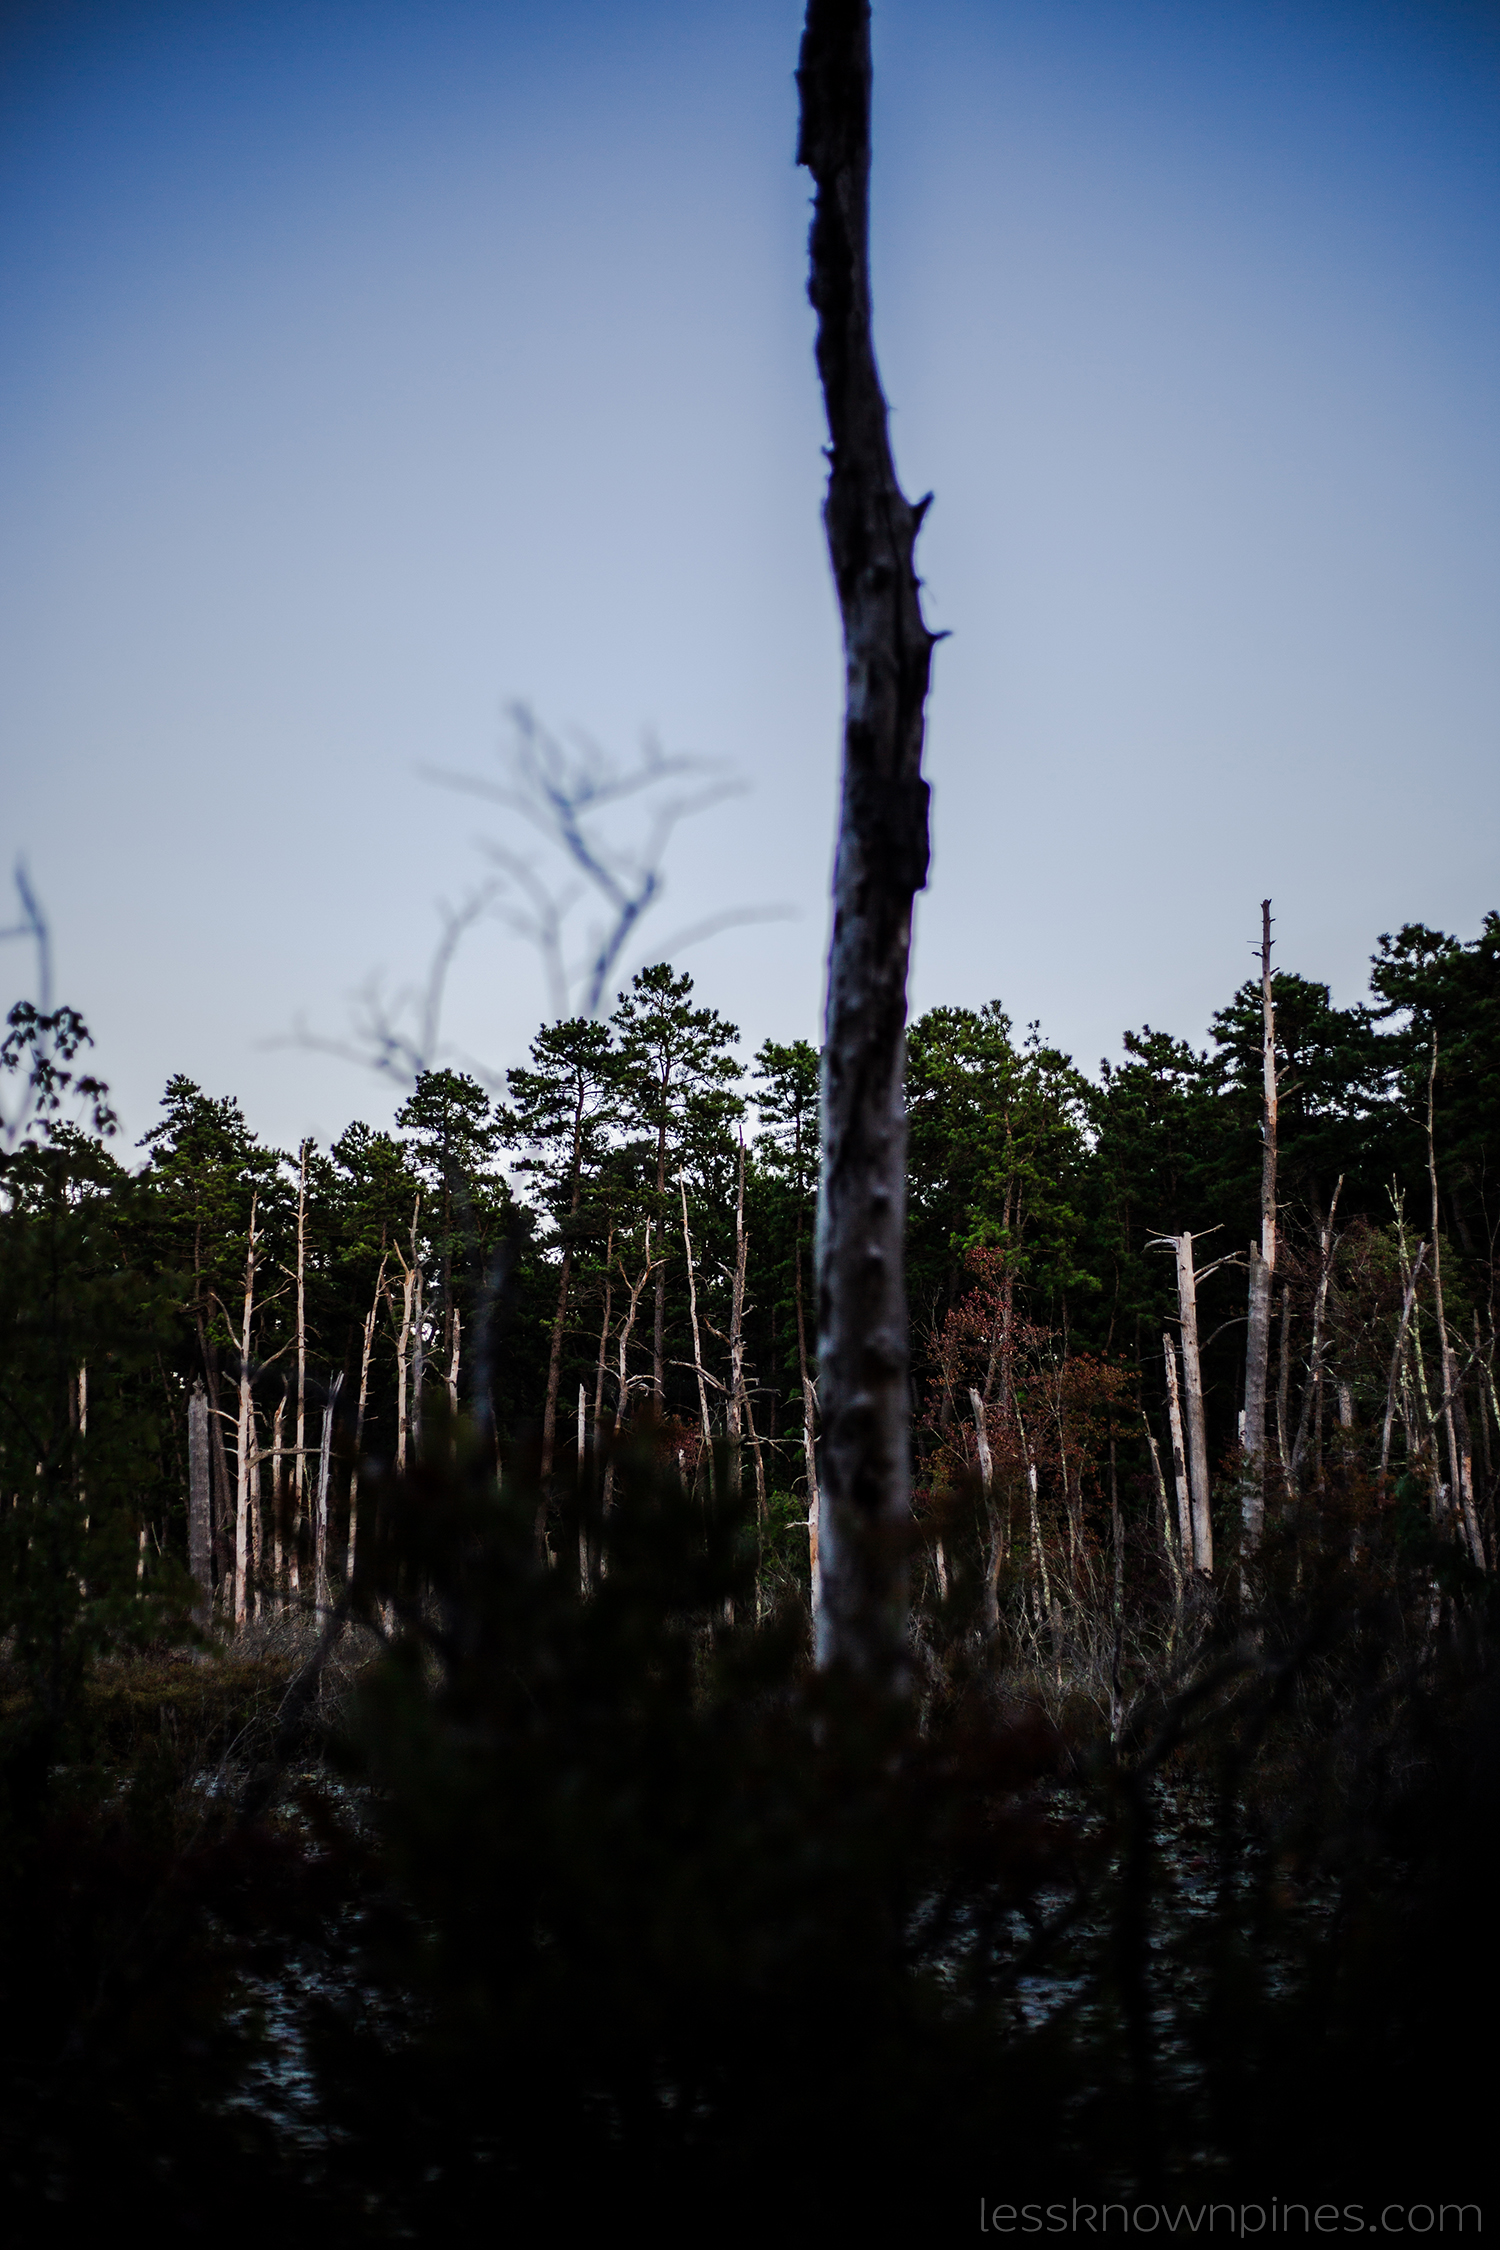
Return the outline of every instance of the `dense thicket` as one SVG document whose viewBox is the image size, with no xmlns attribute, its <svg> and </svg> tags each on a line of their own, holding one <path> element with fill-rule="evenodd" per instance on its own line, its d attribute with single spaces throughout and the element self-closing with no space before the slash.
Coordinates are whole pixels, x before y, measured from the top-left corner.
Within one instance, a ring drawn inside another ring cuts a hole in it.
<svg viewBox="0 0 1500 2250">
<path fill-rule="evenodd" d="M 817 1175 L 816 1053 L 769 1041 L 745 1072 L 729 1025 L 665 964 L 640 973 L 610 1019 L 545 1025 L 499 1099 L 463 1073 L 429 1071 L 386 1133 L 355 1123 L 330 1148 L 268 1149 L 235 1104 L 176 1077 L 133 1165 L 112 1154 L 106 1090 L 78 1071 L 86 1034 L 72 1012 L 12 1011 L 0 1263 L 0 1615 L 6 1676 L 0 1767 L 8 1925 L 31 1933 L 6 1970 L 7 2165 L 19 2205 L 83 2201 L 121 2178 L 197 2227 L 224 2193 L 400 2232 L 438 2213 L 481 2232 L 498 2193 L 543 2207 L 562 2167 L 617 2186 L 830 2181 L 838 2148 L 804 2146 L 807 2074 L 842 2088 L 821 2129 L 897 2171 L 1004 2195 L 981 2170 L 999 2146 L 1017 2182 L 1254 2184 L 1272 2134 L 1293 2177 L 1394 2179 L 1434 2115 L 1478 2129 L 1457 2053 L 1459 1994 L 1488 1989 L 1493 1937 L 1457 1908 L 1496 1821 L 1490 1578 L 1496 1564 L 1495 1132 L 1500 1076 L 1500 916 L 1470 943 L 1413 926 L 1379 942 L 1368 1003 L 1338 1010 L 1322 984 L 1276 975 L 1280 1190 L 1267 1453 L 1256 1466 L 1241 1447 L 1248 1247 L 1261 1221 L 1262 988 L 1234 993 L 1201 1051 L 1144 1027 L 1095 1082 L 996 1006 L 935 1009 L 911 1027 L 909 1270 L 915 1334 L 914 1700 L 896 1707 L 806 1670 L 816 1533 L 816 1374 L 809 1296 Z M 1173 1237 L 1204 1237 L 1198 1306 L 1214 1550 L 1194 1553 L 1171 1391 L 1185 1370 Z M 1268 1502 L 1260 1552 L 1238 1552 L 1247 1476 Z"/>
</svg>

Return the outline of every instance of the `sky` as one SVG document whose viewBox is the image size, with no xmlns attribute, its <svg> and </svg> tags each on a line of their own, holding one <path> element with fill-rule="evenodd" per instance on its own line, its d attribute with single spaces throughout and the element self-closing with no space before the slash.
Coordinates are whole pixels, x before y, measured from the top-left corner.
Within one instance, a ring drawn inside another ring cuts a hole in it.
<svg viewBox="0 0 1500 2250">
<path fill-rule="evenodd" d="M 149 1128 L 170 1071 L 242 1100 L 252 1125 L 280 1146 L 391 1114 L 396 1087 L 306 1038 L 352 1045 L 372 978 L 392 1007 L 423 982 L 443 921 L 528 834 L 512 812 L 431 778 L 502 776 L 515 706 L 627 768 L 648 738 L 736 787 L 678 825 L 630 967 L 670 952 L 744 1039 L 818 1037 L 837 788 L 842 662 L 820 519 L 824 433 L 804 291 L 807 178 L 795 170 L 797 7 L 782 0 L 182 0 L 10 4 L 0 53 L 0 874 L 21 857 L 53 931 L 56 994 L 83 1009 L 131 1141 Z M 1357 1000 L 1378 933 L 1415 919 L 1470 937 L 1500 897 L 1500 9 L 1423 0 L 877 0 L 873 251 L 877 341 L 904 488 L 936 495 L 918 551 L 938 649 L 928 724 L 935 856 L 917 918 L 912 1007 L 998 1000 L 1092 1068 L 1145 1020 L 1195 1041 L 1250 968 L 1262 896 L 1274 898 L 1280 962 Z M 479 918 L 463 939 L 446 990 L 442 1058 L 503 1074 L 552 1005 L 537 950 L 503 920 Z M 2 950 L 15 997 L 31 988 L 25 947 Z M 681 944 L 682 933 L 739 909 L 758 915 Z"/>
</svg>

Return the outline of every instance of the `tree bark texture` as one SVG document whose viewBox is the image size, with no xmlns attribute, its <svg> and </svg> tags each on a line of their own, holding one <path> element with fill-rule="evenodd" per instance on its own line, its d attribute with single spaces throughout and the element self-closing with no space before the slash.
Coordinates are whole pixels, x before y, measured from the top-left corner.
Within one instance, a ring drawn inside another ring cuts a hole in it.
<svg viewBox="0 0 1500 2250">
<path fill-rule="evenodd" d="M 1271 901 L 1262 901 L 1263 1108 L 1262 1131 L 1263 1145 L 1260 1242 L 1251 1244 L 1245 1392 L 1244 1450 L 1247 1458 L 1242 1513 L 1242 1552 L 1247 1558 L 1257 1550 L 1264 1528 L 1267 1394 L 1271 1316 L 1277 1249 L 1277 1138 L 1278 1104 L 1274 1009 L 1271 978 Z"/>
<path fill-rule="evenodd" d="M 818 1356 L 822 1434 L 817 1655 L 821 1665 L 845 1664 L 879 1684 L 897 1685 L 905 1675 L 906 1538 L 910 1509 L 908 1330 L 902 1261 L 906 1139 L 903 1084 L 906 989 L 913 895 L 926 884 L 929 792 L 919 770 L 933 639 L 922 617 L 912 551 L 926 503 L 910 505 L 897 484 L 872 339 L 868 252 L 871 86 L 869 11 L 865 0 L 809 0 L 798 71 L 801 117 L 798 156 L 816 186 L 808 293 L 817 315 L 817 358 L 832 445 L 824 518 L 847 658 L 844 754 L 821 1084 L 822 1154 L 817 1240 Z"/>
<path fill-rule="evenodd" d="M 1190 1576 L 1195 1568 L 1193 1515 L 1190 1484 L 1188 1478 L 1177 1369 L 1176 1350 L 1170 1332 L 1163 1332 L 1163 1345 L 1170 1435 L 1172 1452 L 1180 1547 L 1184 1572 Z"/>
<path fill-rule="evenodd" d="M 1193 1543 L 1195 1568 L 1207 1578 L 1213 1575 L 1213 1551 L 1210 1477 L 1196 1303 L 1196 1279 L 1192 1234 L 1186 1233 L 1172 1239 L 1176 1256 L 1183 1372 L 1186 1396 L 1189 1467 L 1193 1510 Z"/>
</svg>

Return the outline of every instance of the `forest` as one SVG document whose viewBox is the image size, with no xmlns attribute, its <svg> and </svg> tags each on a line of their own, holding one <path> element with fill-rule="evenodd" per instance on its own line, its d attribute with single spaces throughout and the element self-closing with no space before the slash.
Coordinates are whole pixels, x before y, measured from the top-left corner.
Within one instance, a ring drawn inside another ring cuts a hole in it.
<svg viewBox="0 0 1500 2250">
<path fill-rule="evenodd" d="M 397 2239 L 438 2209 L 477 2233 L 498 2194 L 529 2210 L 579 2149 L 591 2192 L 709 2193 L 730 2175 L 809 2194 L 803 2112 L 814 2097 L 852 2149 L 895 2149 L 886 2195 L 905 2194 L 939 2134 L 936 2194 L 1013 2181 L 1244 2190 L 1278 2134 L 1285 2187 L 1392 2176 L 1391 2117 L 1465 2116 L 1483 2082 L 1453 2075 L 1450 1974 L 1473 1994 L 1493 1940 L 1445 1926 L 1493 1821 L 1492 1779 L 1473 1803 L 1471 1718 L 1487 1704 L 1497 1539 L 1493 1122 L 1500 1071 L 1500 915 L 1469 941 L 1413 924 L 1379 940 L 1364 1003 L 1271 964 L 1269 908 L 1262 971 L 1226 998 L 1201 1049 L 1144 1026 L 1094 1078 L 1002 1008 L 936 1007 L 911 1024 L 906 1065 L 912 1443 L 906 1682 L 894 1702 L 812 1668 L 821 1442 L 813 1261 L 820 1152 L 817 1052 L 795 1039 L 739 1061 L 735 1030 L 667 963 L 637 973 L 608 1016 L 545 1023 L 497 1097 L 461 1071 L 423 1072 L 387 1132 L 356 1121 L 330 1146 L 267 1147 L 236 1103 L 174 1076 L 138 1149 L 123 1150 L 76 1011 L 18 1003 L 7 1019 L 0 1422 L 6 1864 L 13 1946 L 6 1970 L 7 2165 L 22 2203 L 85 2202 L 125 2176 L 196 2230 L 223 2192 Z M 1308 2069 L 1317 2076 L 1329 2139 L 1307 2140 Z"/>
</svg>

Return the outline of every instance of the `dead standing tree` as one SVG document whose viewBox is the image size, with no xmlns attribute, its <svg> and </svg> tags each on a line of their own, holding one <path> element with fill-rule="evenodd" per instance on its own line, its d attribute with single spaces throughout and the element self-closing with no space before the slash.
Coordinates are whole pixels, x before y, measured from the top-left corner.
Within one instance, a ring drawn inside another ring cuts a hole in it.
<svg viewBox="0 0 1500 2250">
<path fill-rule="evenodd" d="M 1271 969 L 1271 901 L 1262 901 L 1261 989 L 1262 995 L 1262 1177 L 1260 1241 L 1250 1245 L 1250 1267 L 1243 1448 L 1246 1459 L 1242 1512 L 1242 1555 L 1248 1560 L 1257 1550 L 1264 1530 L 1267 1390 L 1271 1311 L 1277 1252 L 1277 1161 L 1278 1083 L 1275 1043 L 1275 1016 Z"/>
<path fill-rule="evenodd" d="M 808 295 L 817 315 L 816 353 L 831 441 L 824 519 L 847 657 L 844 754 L 822 1072 L 822 1160 L 817 1239 L 820 1399 L 823 1421 L 818 1662 L 847 1665 L 878 1684 L 897 1685 L 905 1673 L 905 1535 L 910 1509 L 908 1329 L 903 1270 L 906 1138 L 903 1087 L 906 992 L 913 895 L 925 885 L 928 863 L 928 789 L 920 774 L 925 704 L 934 640 L 922 617 L 912 550 L 928 502 L 908 503 L 897 483 L 872 338 L 868 248 L 871 94 L 870 18 L 867 0 L 809 0 L 797 76 L 801 108 L 798 160 L 815 179 Z"/>
</svg>

